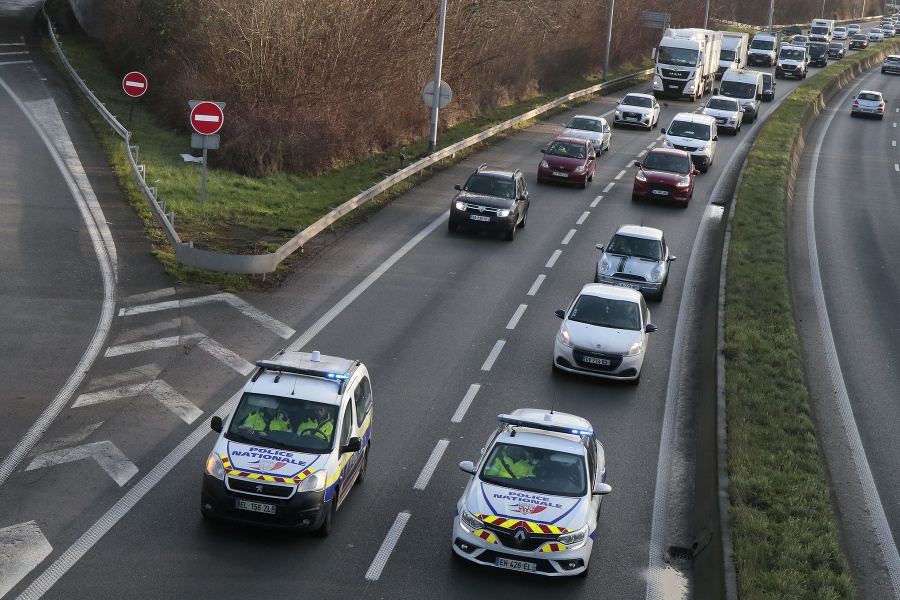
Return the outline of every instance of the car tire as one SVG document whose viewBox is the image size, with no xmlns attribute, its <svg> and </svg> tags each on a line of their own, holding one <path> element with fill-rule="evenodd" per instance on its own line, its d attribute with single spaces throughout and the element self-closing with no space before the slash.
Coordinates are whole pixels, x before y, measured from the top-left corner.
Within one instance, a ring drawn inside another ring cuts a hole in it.
<svg viewBox="0 0 900 600">
<path fill-rule="evenodd" d="M 628 380 L 628 383 L 633 386 L 635 386 L 639 385 L 641 378 L 642 373 L 639 372 L 638 376 L 634 379 L 632 380 Z"/>
<path fill-rule="evenodd" d="M 857 113 L 853 112 L 851 112 L 850 116 L 852 117 L 850 118 L 855 118 L 857 117 Z"/>
<path fill-rule="evenodd" d="M 337 497 L 339 489 L 335 488 L 332 499 L 328 507 L 325 519 L 320 527 L 316 530 L 316 534 L 320 537 L 328 537 L 332 531 L 333 527 L 333 521 L 336 510 Z"/>
<path fill-rule="evenodd" d="M 513 227 L 505 232 L 505 239 L 508 241 L 513 241 L 515 237 L 515 235 L 517 228 L 517 224 L 514 224 Z"/>
<path fill-rule="evenodd" d="M 878 115 L 878 120 L 883 120 L 883 115 Z"/>
<path fill-rule="evenodd" d="M 585 180 L 579 184 L 580 189 L 585 189 L 587 185 L 588 179 L 589 178 L 585 177 Z"/>
<path fill-rule="evenodd" d="M 519 229 L 524 229 L 526 225 L 528 214 L 528 209 L 526 208 L 521 221 L 518 225 Z"/>
<path fill-rule="evenodd" d="M 458 228 L 458 224 L 454 222 L 450 219 L 448 222 L 448 231 L 451 232 L 457 232 Z"/>
<path fill-rule="evenodd" d="M 364 482 L 367 469 L 368 458 L 369 450 L 368 444 L 365 448 L 361 466 L 355 482 L 360 484 Z"/>
<path fill-rule="evenodd" d="M 699 170 L 703 173 L 707 173 L 710 166 L 711 166 L 711 162 L 709 163 L 707 163 L 699 167 Z"/>
</svg>

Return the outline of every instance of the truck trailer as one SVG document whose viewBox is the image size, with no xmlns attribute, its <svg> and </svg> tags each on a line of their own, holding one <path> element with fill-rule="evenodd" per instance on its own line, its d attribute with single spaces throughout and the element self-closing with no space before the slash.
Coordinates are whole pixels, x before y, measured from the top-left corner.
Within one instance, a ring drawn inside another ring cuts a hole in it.
<svg viewBox="0 0 900 600">
<path fill-rule="evenodd" d="M 721 48 L 716 78 L 720 79 L 725 71 L 729 69 L 743 69 L 747 66 L 749 42 L 749 34 L 743 33 L 723 32 Z"/>
<path fill-rule="evenodd" d="M 654 49 L 653 56 L 656 61 L 653 83 L 653 92 L 656 97 L 682 98 L 686 97 L 693 101 L 707 93 L 712 93 L 722 45 L 722 32 L 694 28 L 674 29 L 665 29 L 658 47 Z"/>
</svg>

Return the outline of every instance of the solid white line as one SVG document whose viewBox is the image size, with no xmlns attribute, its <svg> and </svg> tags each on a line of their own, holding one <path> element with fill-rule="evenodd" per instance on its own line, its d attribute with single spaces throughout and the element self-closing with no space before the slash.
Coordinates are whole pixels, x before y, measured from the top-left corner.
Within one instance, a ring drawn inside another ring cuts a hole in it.
<svg viewBox="0 0 900 600">
<path fill-rule="evenodd" d="M 472 384 L 460 404 L 455 413 L 451 419 L 451 422 L 456 423 L 461 422 L 465 414 L 475 397 L 480 388 L 480 384 Z"/>
<path fill-rule="evenodd" d="M 842 424 L 856 469 L 856 473 L 864 494 L 867 512 L 871 519 L 891 580 L 895 597 L 900 598 L 900 557 L 867 459 L 844 380 L 829 320 L 819 266 L 815 226 L 815 190 L 819 154 L 824 143 L 825 136 L 837 112 L 832 112 L 825 122 L 813 152 L 811 167 L 808 178 L 807 200 L 809 207 L 807 219 L 808 249 L 815 301 L 826 355 L 839 409 Z M 845 97 L 850 95 L 849 89 Z"/>
<path fill-rule="evenodd" d="M 28 51 L 18 51 L 16 52 L 0 52 L 0 56 L 28 55 Z"/>
<path fill-rule="evenodd" d="M 414 489 L 425 490 L 425 489 L 449 443 L 449 440 L 441 439 L 437 444 L 430 456 L 427 462 L 414 485 Z"/>
<path fill-rule="evenodd" d="M 607 193 L 615 184 L 614 182 L 610 182 L 603 190 L 603 193 Z"/>
<path fill-rule="evenodd" d="M 596 207 L 603 198 L 602 194 L 601 196 L 597 196 L 593 201 L 590 206 L 592 208 Z"/>
<path fill-rule="evenodd" d="M 590 214 L 590 212 L 589 211 L 585 211 L 581 216 L 576 223 L 578 225 L 582 225 Z"/>
<path fill-rule="evenodd" d="M 0 66 L 14 65 L 21 64 L 32 64 L 32 60 L 28 60 L 24 61 L 14 61 L 0 62 Z"/>
<path fill-rule="evenodd" d="M 615 180 L 619 180 L 627 171 L 625 170 L 621 170 L 614 178 Z M 627 166 L 631 166 L 630 164 Z"/>
<path fill-rule="evenodd" d="M 527 307 L 527 304 L 520 304 L 516 311 L 508 323 L 505 329 L 511 330 L 515 329 L 517 324 Z"/>
<path fill-rule="evenodd" d="M 410 516 L 408 512 L 399 513 L 381 546 L 376 556 L 365 575 L 366 580 L 377 581 L 405 526 Z"/>
<path fill-rule="evenodd" d="M 567 245 L 577 231 L 576 229 L 571 229 L 564 238 L 561 243 L 563 245 Z"/>
<path fill-rule="evenodd" d="M 636 156 L 639 158 L 647 154 L 647 150 L 643 150 Z"/>
<path fill-rule="evenodd" d="M 545 266 L 547 268 L 552 268 L 555 264 L 562 252 L 561 250 L 557 249 L 550 258 Z"/>
<path fill-rule="evenodd" d="M 121 299 L 121 304 L 134 304 L 147 302 L 151 300 L 155 300 L 162 297 L 173 296 L 177 293 L 174 288 L 161 288 L 161 289 L 150 292 L 129 296 Z"/>
<path fill-rule="evenodd" d="M 495 344 L 493 348 L 483 364 L 481 368 L 482 371 L 490 371 L 494 363 L 505 344 L 505 340 L 498 340 Z"/>
<path fill-rule="evenodd" d="M 539 274 L 532 286 L 527 293 L 527 295 L 532 296 L 536 294 L 544 280 L 546 276 L 543 274 Z"/>
</svg>

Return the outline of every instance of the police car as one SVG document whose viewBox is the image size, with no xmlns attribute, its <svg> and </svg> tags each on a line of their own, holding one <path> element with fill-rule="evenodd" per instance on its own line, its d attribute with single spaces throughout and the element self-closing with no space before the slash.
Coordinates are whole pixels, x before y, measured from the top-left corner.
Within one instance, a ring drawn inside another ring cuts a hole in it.
<svg viewBox="0 0 900 600">
<path fill-rule="evenodd" d="M 330 534 L 334 514 L 354 484 L 362 481 L 366 471 L 373 409 L 371 385 L 366 367 L 358 361 L 323 355 L 317 352 L 282 352 L 272 360 L 256 362 L 258 369 L 244 387 L 241 397 L 225 420 L 217 416 L 212 417 L 211 427 L 219 436 L 207 460 L 201 494 L 201 510 L 204 517 L 301 530 L 315 530 L 322 535 Z"/>
<path fill-rule="evenodd" d="M 597 527 L 597 521 L 602 497 L 613 489 L 606 482 L 605 453 L 589 422 L 579 416 L 542 409 L 519 409 L 508 415 L 499 415 L 500 426 L 490 437 L 477 465 L 469 461 L 460 462 L 460 468 L 471 476 L 457 505 L 453 530 L 452 549 L 456 555 L 479 564 L 549 576 L 586 575 Z"/>
</svg>

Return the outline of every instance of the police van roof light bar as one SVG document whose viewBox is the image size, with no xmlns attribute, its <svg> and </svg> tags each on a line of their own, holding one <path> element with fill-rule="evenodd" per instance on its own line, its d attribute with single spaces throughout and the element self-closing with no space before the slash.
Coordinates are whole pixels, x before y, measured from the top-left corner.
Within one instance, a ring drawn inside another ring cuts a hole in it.
<svg viewBox="0 0 900 600">
<path fill-rule="evenodd" d="M 594 432 L 590 429 L 582 429 L 570 427 L 538 421 L 527 420 L 516 418 L 506 414 L 501 414 L 497 416 L 499 421 L 513 426 L 526 427 L 554 432 L 584 436 L 593 436 Z"/>
<path fill-rule="evenodd" d="M 346 380 L 350 378 L 350 373 L 346 372 L 338 373 L 313 369 L 292 366 L 264 361 L 256 361 L 255 365 L 264 370 L 276 371 L 284 373 L 289 373 L 317 377 L 331 380 L 342 381 Z"/>
</svg>

